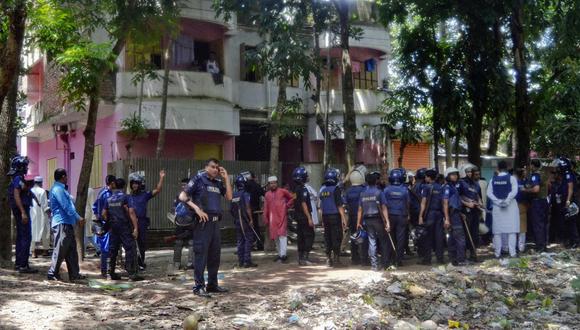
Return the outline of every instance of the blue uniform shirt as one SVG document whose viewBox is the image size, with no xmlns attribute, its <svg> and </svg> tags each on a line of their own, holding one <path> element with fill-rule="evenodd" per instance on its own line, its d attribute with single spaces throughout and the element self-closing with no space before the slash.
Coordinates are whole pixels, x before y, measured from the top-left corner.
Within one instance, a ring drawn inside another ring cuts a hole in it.
<svg viewBox="0 0 580 330">
<path fill-rule="evenodd" d="M 363 215 L 364 218 L 372 217 L 376 217 L 380 215 L 380 205 L 385 203 L 382 197 L 382 193 L 380 189 L 376 186 L 368 186 L 360 195 L 359 207 L 362 207 Z"/>
<path fill-rule="evenodd" d="M 518 179 L 518 192 L 516 196 L 516 201 L 519 203 L 527 202 L 527 198 L 526 194 L 522 191 L 525 187 L 527 183 L 527 180 L 523 179 Z"/>
<path fill-rule="evenodd" d="M 421 212 L 420 211 L 421 200 L 421 196 L 423 188 L 428 184 L 425 183 L 417 183 L 411 188 L 410 188 L 413 193 L 409 196 L 410 198 L 410 209 L 417 213 Z"/>
<path fill-rule="evenodd" d="M 458 210 L 461 208 L 462 204 L 460 200 L 459 193 L 457 188 L 457 184 L 454 184 L 450 182 L 444 186 L 443 193 L 443 199 L 448 201 L 450 209 L 453 209 Z"/>
<path fill-rule="evenodd" d="M 302 202 L 306 203 L 308 210 L 308 211 L 311 215 L 312 211 L 312 207 L 310 199 L 310 193 L 309 193 L 307 188 L 303 185 L 298 185 L 294 191 L 296 195 L 296 199 L 294 203 L 295 212 L 295 216 L 302 219 L 306 218 L 306 216 L 303 211 L 302 206 Z"/>
<path fill-rule="evenodd" d="M 421 193 L 421 197 L 427 198 L 428 206 L 428 211 L 442 211 L 442 207 L 444 192 L 443 186 L 438 183 L 434 183 L 429 185 L 425 184 Z M 430 197 L 430 202 L 429 200 Z"/>
<path fill-rule="evenodd" d="M 104 187 L 99 193 L 97 197 L 97 198 L 93 204 L 92 209 L 98 220 L 103 220 L 102 216 L 102 212 L 104 208 L 105 203 L 110 196 L 111 198 L 111 196 L 113 192 L 108 188 L 110 187 Z"/>
<path fill-rule="evenodd" d="M 389 185 L 384 189 L 383 193 L 384 203 L 387 207 L 389 215 L 405 216 L 409 215 L 408 214 L 409 192 L 407 187 L 404 185 L 397 186 L 395 185 Z"/>
<path fill-rule="evenodd" d="M 247 206 L 251 204 L 251 197 L 250 193 L 243 190 L 234 192 L 233 197 L 231 203 L 231 209 L 230 209 L 232 216 L 236 219 L 240 220 L 240 214 L 245 220 L 249 220 L 247 212 Z"/>
<path fill-rule="evenodd" d="M 151 191 L 145 191 L 141 190 L 136 193 L 129 195 L 129 203 L 130 207 L 134 209 L 136 215 L 138 219 L 143 219 L 147 217 L 147 205 L 149 200 L 153 198 L 153 195 Z"/>
<path fill-rule="evenodd" d="M 14 190 L 16 189 L 20 191 L 20 196 L 22 204 L 25 208 L 32 206 L 32 193 L 28 190 L 24 192 L 25 183 L 24 178 L 20 175 L 15 175 L 11 181 L 8 189 L 9 203 L 11 208 L 16 209 L 17 207 L 14 195 Z"/>
<path fill-rule="evenodd" d="M 323 215 L 334 215 L 339 214 L 339 207 L 342 206 L 341 188 L 335 185 L 327 186 L 329 185 L 324 185 L 321 189 L 319 195 L 321 206 L 321 211 Z"/>
<path fill-rule="evenodd" d="M 566 192 L 563 196 L 564 200 L 568 199 L 567 198 L 567 188 L 569 183 L 572 183 L 573 185 L 573 194 L 576 193 L 577 188 L 576 183 L 576 177 L 575 173 L 571 172 L 569 172 L 564 175 L 563 181 L 566 187 Z"/>
<path fill-rule="evenodd" d="M 507 173 L 500 175 L 494 177 L 491 182 L 493 195 L 499 200 L 503 200 L 507 198 L 510 193 L 512 189 L 511 180 L 511 175 Z"/>
<path fill-rule="evenodd" d="M 104 202 L 103 208 L 107 210 L 108 214 L 109 221 L 116 222 L 130 222 L 129 216 L 125 207 L 129 205 L 129 196 L 120 190 L 115 190 L 109 198 Z"/>
<path fill-rule="evenodd" d="M 210 179 L 206 173 L 194 176 L 188 184 L 185 190 L 195 204 L 199 206 L 203 211 L 209 214 L 218 215 L 222 215 L 221 197 L 225 195 L 226 189 L 221 180 L 215 179 Z"/>
<path fill-rule="evenodd" d="M 459 192 L 460 196 L 473 201 L 478 201 L 481 195 L 480 192 L 480 187 L 478 183 L 471 180 L 467 178 L 465 178 L 459 181 Z"/>
<path fill-rule="evenodd" d="M 55 182 L 53 186 L 50 191 L 50 204 L 52 216 L 52 227 L 55 227 L 60 224 L 67 224 L 74 225 L 81 218 L 75 209 L 72 197 L 65 188 L 65 185 L 59 182 Z"/>
<path fill-rule="evenodd" d="M 366 188 L 362 185 L 358 185 L 360 186 L 353 186 L 347 189 L 345 199 L 345 205 L 346 203 L 348 209 L 349 217 L 352 216 L 356 217 L 356 216 L 360 202 L 360 195 L 365 189 Z"/>
</svg>

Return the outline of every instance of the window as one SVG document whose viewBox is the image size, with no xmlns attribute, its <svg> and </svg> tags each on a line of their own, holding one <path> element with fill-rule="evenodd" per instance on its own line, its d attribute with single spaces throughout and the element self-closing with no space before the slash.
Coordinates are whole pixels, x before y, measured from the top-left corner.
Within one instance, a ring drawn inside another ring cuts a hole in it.
<svg viewBox="0 0 580 330">
<path fill-rule="evenodd" d="M 354 89 L 361 89 L 374 90 L 378 88 L 377 67 L 375 59 L 370 59 L 364 62 L 360 62 L 352 61 Z"/>
<path fill-rule="evenodd" d="M 97 188 L 103 186 L 102 173 L 102 145 L 98 145 L 94 147 L 94 152 L 90 182 L 90 188 Z"/>
<path fill-rule="evenodd" d="M 262 77 L 255 65 L 251 64 L 247 58 L 247 55 L 251 53 L 256 51 L 256 46 L 248 46 L 244 44 L 240 44 L 240 78 L 242 81 L 255 82 L 262 82 Z"/>
<path fill-rule="evenodd" d="M 152 42 L 147 45 L 138 45 L 128 41 L 126 44 L 125 57 L 126 61 L 125 66 L 125 71 L 130 71 L 137 67 L 140 64 L 151 64 L 155 67 L 159 69 L 163 67 L 161 41 L 157 42 L 158 43 Z"/>
<path fill-rule="evenodd" d="M 328 69 L 327 60 L 326 58 L 322 58 L 322 69 L 321 90 L 324 91 L 328 90 L 328 85 L 330 77 L 330 89 L 335 90 L 340 88 L 341 76 L 340 67 L 338 64 L 338 58 L 331 58 L 330 65 L 330 70 Z"/>
<path fill-rule="evenodd" d="M 194 145 L 194 160 L 206 160 L 210 158 L 222 159 L 223 155 L 222 144 L 202 143 L 198 143 Z"/>
<path fill-rule="evenodd" d="M 46 189 L 51 189 L 54 184 L 54 173 L 57 167 L 57 158 L 52 158 L 47 160 L 47 167 L 46 182 L 47 184 Z"/>
</svg>

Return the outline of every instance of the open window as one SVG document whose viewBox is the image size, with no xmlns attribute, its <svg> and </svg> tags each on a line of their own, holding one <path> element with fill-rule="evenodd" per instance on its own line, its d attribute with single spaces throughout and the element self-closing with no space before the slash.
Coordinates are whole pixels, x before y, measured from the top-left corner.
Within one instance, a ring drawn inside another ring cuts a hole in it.
<svg viewBox="0 0 580 330">
<path fill-rule="evenodd" d="M 240 46 L 240 78 L 242 81 L 255 82 L 263 82 L 262 76 L 256 66 L 250 63 L 246 55 L 257 50 L 256 46 L 249 46 L 242 43 Z"/>
</svg>

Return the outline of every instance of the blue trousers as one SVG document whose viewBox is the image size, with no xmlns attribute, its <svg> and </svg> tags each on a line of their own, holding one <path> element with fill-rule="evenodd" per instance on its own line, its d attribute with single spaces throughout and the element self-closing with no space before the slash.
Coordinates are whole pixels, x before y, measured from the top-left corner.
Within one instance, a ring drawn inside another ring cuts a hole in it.
<svg viewBox="0 0 580 330">
<path fill-rule="evenodd" d="M 31 233 L 31 226 L 30 211 L 29 207 L 24 206 L 29 220 L 27 224 L 22 224 L 22 218 L 20 210 L 14 207 L 12 210 L 16 224 L 16 228 L 17 230 L 16 234 L 15 255 L 15 266 L 24 268 L 29 266 L 29 260 L 31 241 L 32 240 Z"/>
<path fill-rule="evenodd" d="M 147 249 L 147 233 L 149 226 L 150 222 L 150 218 L 138 218 L 138 232 L 137 245 L 139 249 L 138 265 L 145 268 L 145 253 Z"/>
<path fill-rule="evenodd" d="M 207 285 L 211 287 L 216 287 L 218 284 L 217 274 L 219 269 L 221 253 L 221 238 L 219 225 L 219 221 L 209 221 L 205 223 L 198 223 L 193 232 L 193 242 L 195 258 L 194 275 L 196 288 L 200 288 L 205 287 L 204 272 L 207 266 L 208 276 L 208 281 Z"/>
<path fill-rule="evenodd" d="M 330 256 L 331 252 L 334 252 L 337 257 L 340 253 L 341 245 L 343 236 L 342 221 L 339 214 L 328 214 L 322 216 L 322 220 L 324 228 L 325 250 L 327 256 Z"/>
<path fill-rule="evenodd" d="M 528 218 L 532 223 L 536 246 L 537 249 L 544 249 L 547 244 L 548 229 L 547 231 L 547 218 L 548 204 L 545 198 L 537 198 L 532 200 L 528 215 Z"/>
<path fill-rule="evenodd" d="M 113 221 L 111 224 L 111 230 L 109 235 L 110 249 L 110 273 L 115 274 L 116 261 L 121 244 L 122 244 L 125 251 L 125 267 L 130 276 L 137 273 L 136 243 L 134 238 L 132 235 L 132 225 L 127 221 Z"/>
<path fill-rule="evenodd" d="M 368 252 L 372 268 L 373 267 L 385 267 L 387 263 L 388 247 L 391 244 L 386 242 L 386 232 L 384 228 L 384 224 L 381 218 L 378 217 L 374 218 L 368 218 L 364 220 L 365 231 L 367 231 L 369 244 Z M 379 247 L 382 259 L 380 262 L 377 254 Z"/>
<path fill-rule="evenodd" d="M 235 221 L 236 228 L 237 244 L 237 252 L 239 263 L 240 265 L 249 264 L 251 263 L 251 253 L 253 244 L 255 240 L 255 235 L 253 231 L 248 223 L 248 220 L 244 219 L 241 220 L 237 219 Z"/>
<path fill-rule="evenodd" d="M 407 216 L 399 215 L 389 215 L 390 227 L 390 234 L 394 244 L 396 248 L 396 254 L 393 250 L 392 245 L 388 236 L 389 234 L 385 233 L 386 237 L 385 244 L 387 247 L 388 254 L 389 256 L 388 261 L 402 262 L 406 245 L 407 239 L 406 241 L 408 227 L 407 222 Z"/>
<path fill-rule="evenodd" d="M 466 248 L 470 251 L 472 256 L 474 256 L 475 250 L 479 245 L 479 224 L 481 213 L 478 209 L 471 209 L 465 208 L 464 213 L 466 217 L 467 228 L 465 229 L 470 231 L 469 232 L 473 241 L 474 246 L 469 242 L 465 242 L 467 243 Z"/>
<path fill-rule="evenodd" d="M 451 229 L 450 236 L 448 242 L 448 247 L 449 257 L 452 262 L 465 262 L 466 239 L 466 235 L 462 219 L 461 218 L 461 212 L 457 210 L 450 210 L 451 214 L 450 215 Z"/>
<path fill-rule="evenodd" d="M 101 255 L 100 254 L 101 266 L 101 272 L 102 274 L 106 274 L 108 270 L 108 261 L 110 254 L 110 232 L 111 231 L 107 232 L 102 236 L 95 235 L 97 243 L 100 249 Z"/>
<path fill-rule="evenodd" d="M 427 212 L 425 226 L 427 230 L 427 233 L 423 240 L 424 261 L 431 261 L 432 251 L 434 250 L 438 261 L 442 261 L 444 258 L 444 245 L 445 241 L 444 222 L 442 211 L 437 210 Z"/>
<path fill-rule="evenodd" d="M 368 239 L 365 239 L 364 243 L 359 245 L 353 240 L 351 240 L 351 261 L 355 264 L 368 264 Z M 349 214 L 349 224 L 350 234 L 353 234 L 357 232 L 357 219 L 356 215 Z"/>
</svg>

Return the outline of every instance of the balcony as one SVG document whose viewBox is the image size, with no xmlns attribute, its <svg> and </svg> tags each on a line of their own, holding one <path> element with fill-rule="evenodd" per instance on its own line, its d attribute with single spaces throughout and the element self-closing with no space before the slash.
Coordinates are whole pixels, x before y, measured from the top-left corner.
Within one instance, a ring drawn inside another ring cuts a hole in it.
<svg viewBox="0 0 580 330">
<path fill-rule="evenodd" d="M 358 114 L 369 114 L 376 113 L 379 107 L 386 98 L 386 93 L 380 91 L 361 89 L 355 89 L 353 94 L 355 111 Z M 342 92 L 339 90 L 330 90 L 330 113 L 342 113 Z M 321 100 L 321 109 L 324 114 L 327 108 L 326 98 L 327 96 L 327 91 L 322 91 L 320 96 Z"/>
<path fill-rule="evenodd" d="M 170 73 L 170 82 L 168 88 L 168 96 L 172 97 L 195 98 L 205 98 L 225 101 L 233 104 L 232 81 L 230 77 L 223 76 L 223 84 L 215 84 L 212 75 L 206 72 L 186 71 L 178 71 L 172 70 Z M 117 73 L 116 98 L 138 98 L 140 93 L 140 84 L 135 85 L 131 82 L 136 72 L 122 72 Z M 143 94 L 144 98 L 158 98 L 162 96 L 163 86 L 163 79 L 156 80 L 145 80 Z M 163 77 L 163 70 L 157 70 L 158 77 Z"/>
<path fill-rule="evenodd" d="M 241 81 L 236 82 L 237 86 L 238 95 L 235 103 L 242 108 L 249 109 L 264 109 L 274 107 L 276 106 L 278 94 L 278 86 L 271 83 L 263 83 Z M 286 90 L 288 99 L 296 97 L 303 98 L 303 90 L 299 88 L 289 87 Z"/>
</svg>

